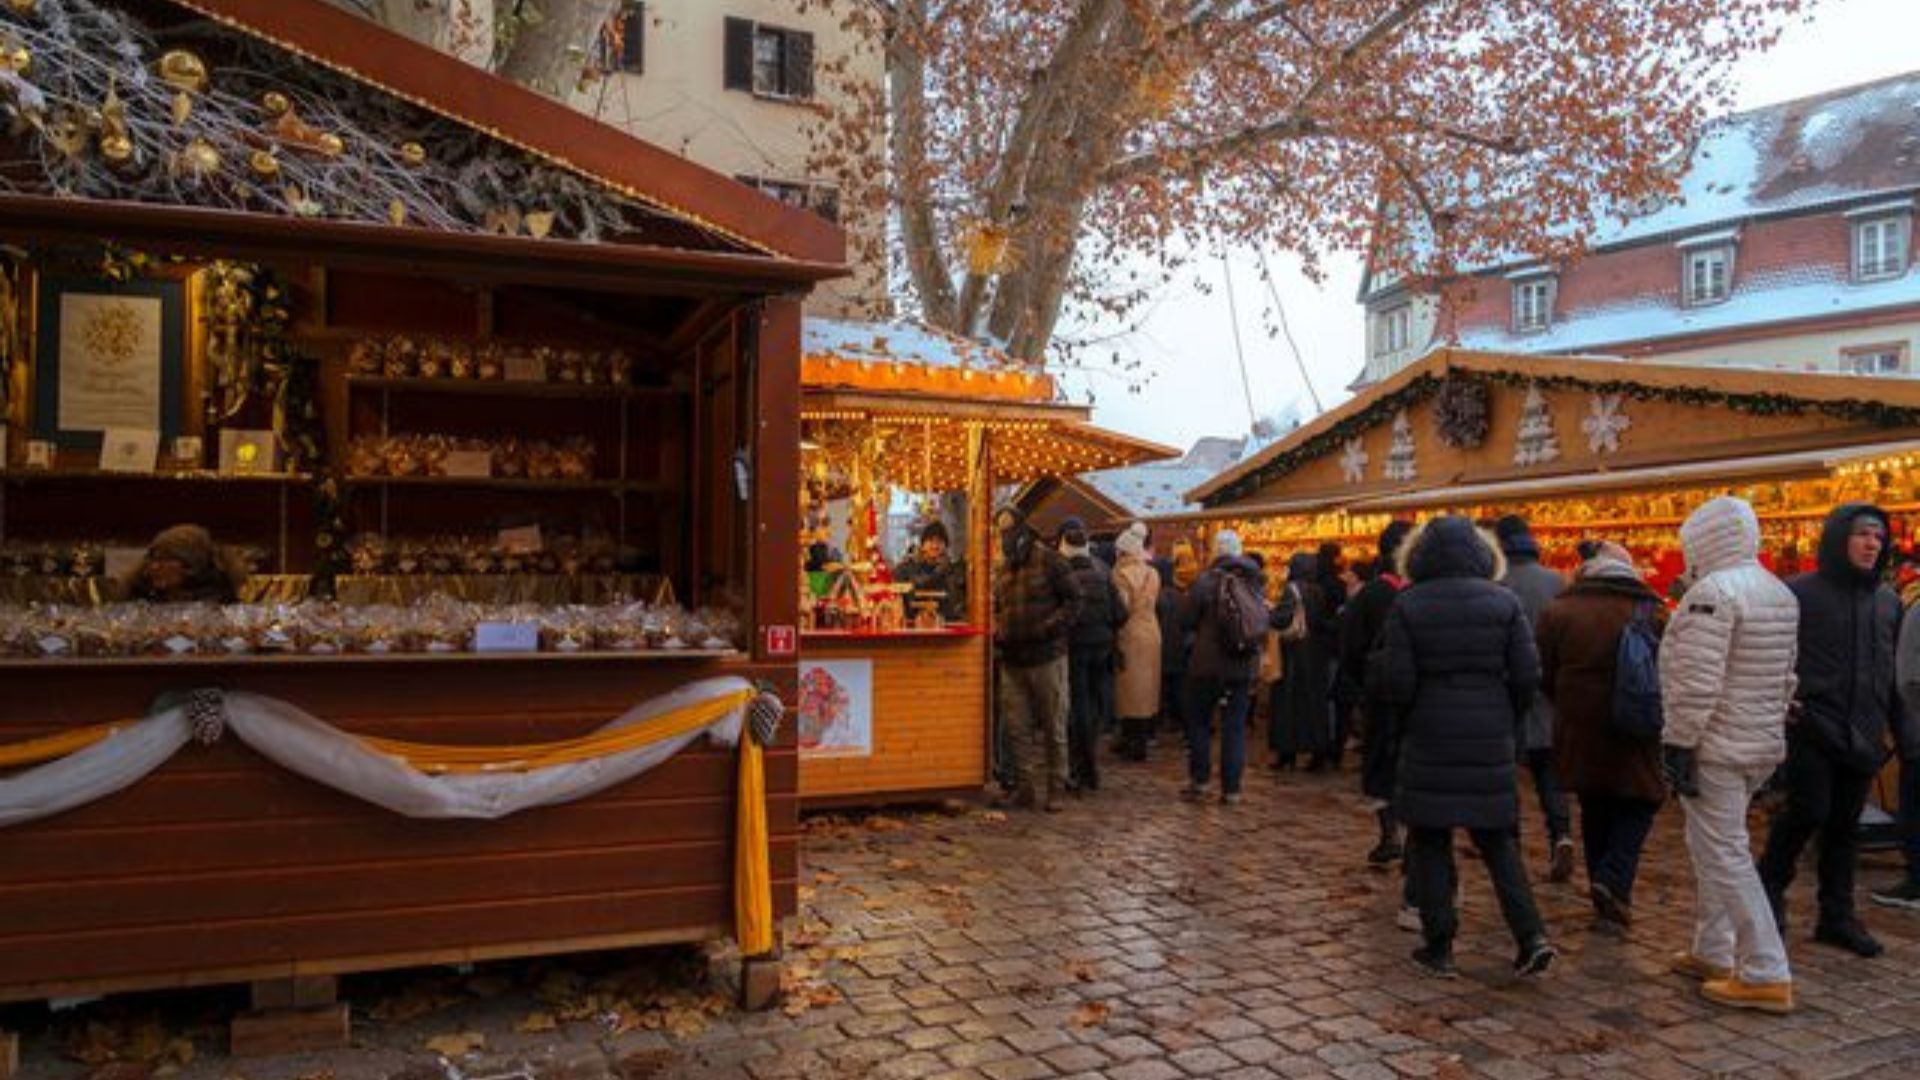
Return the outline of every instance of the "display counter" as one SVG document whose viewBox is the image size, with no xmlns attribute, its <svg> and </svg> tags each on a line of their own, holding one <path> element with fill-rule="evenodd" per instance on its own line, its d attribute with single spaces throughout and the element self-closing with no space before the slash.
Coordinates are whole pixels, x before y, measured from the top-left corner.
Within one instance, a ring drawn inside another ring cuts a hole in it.
<svg viewBox="0 0 1920 1080">
<path fill-rule="evenodd" d="M 979 627 L 951 627 L 946 629 L 879 633 L 820 631 L 802 635 L 801 694 L 829 679 L 847 695 L 845 722 L 822 731 L 802 730 L 801 796 L 808 807 L 888 801 L 921 801 L 948 796 L 977 794 L 987 771 L 990 637 Z"/>
</svg>

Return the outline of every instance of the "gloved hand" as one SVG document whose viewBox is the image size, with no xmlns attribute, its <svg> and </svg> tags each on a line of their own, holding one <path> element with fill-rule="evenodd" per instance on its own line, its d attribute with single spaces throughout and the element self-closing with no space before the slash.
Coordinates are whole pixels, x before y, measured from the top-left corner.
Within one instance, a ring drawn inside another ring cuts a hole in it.
<svg viewBox="0 0 1920 1080">
<path fill-rule="evenodd" d="M 1697 797 L 1701 793 L 1698 785 L 1697 754 L 1696 749 L 1673 746 L 1663 746 L 1661 751 L 1663 775 L 1669 787 L 1677 794 L 1683 797 Z"/>
</svg>

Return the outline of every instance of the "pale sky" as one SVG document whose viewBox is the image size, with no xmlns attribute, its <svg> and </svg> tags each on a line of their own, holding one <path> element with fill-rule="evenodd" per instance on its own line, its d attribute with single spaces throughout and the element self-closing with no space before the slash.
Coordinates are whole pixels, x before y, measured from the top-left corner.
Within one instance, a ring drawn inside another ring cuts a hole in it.
<svg viewBox="0 0 1920 1080">
<path fill-rule="evenodd" d="M 1090 386 L 1094 393 L 1096 423 L 1183 449 L 1203 435 L 1239 436 L 1247 431 L 1249 410 L 1235 351 L 1220 255 L 1215 253 L 1187 270 L 1147 312 L 1139 329 L 1102 344 L 1098 351 L 1139 361 L 1150 378 L 1139 394 L 1128 394 L 1126 378 L 1112 374 L 1070 375 L 1066 383 L 1077 401 Z M 1774 51 L 1747 58 L 1736 72 L 1740 109 L 1762 106 L 1920 68 L 1912 45 L 1920 33 L 1920 4 L 1912 0 L 1813 0 L 1808 14 L 1787 29 Z M 1269 258 L 1285 315 L 1321 403 L 1329 407 L 1348 397 L 1344 387 L 1362 368 L 1364 341 L 1363 309 L 1355 302 L 1361 270 L 1357 256 L 1329 260 L 1326 281 L 1317 285 L 1303 277 L 1289 259 Z M 1304 418 L 1317 413 L 1286 340 L 1266 335 L 1274 303 L 1259 276 L 1259 255 L 1237 250 L 1230 256 L 1246 367 L 1255 410 L 1263 415 L 1296 408 Z M 1198 274 L 1212 287 L 1205 294 L 1192 285 Z"/>
</svg>

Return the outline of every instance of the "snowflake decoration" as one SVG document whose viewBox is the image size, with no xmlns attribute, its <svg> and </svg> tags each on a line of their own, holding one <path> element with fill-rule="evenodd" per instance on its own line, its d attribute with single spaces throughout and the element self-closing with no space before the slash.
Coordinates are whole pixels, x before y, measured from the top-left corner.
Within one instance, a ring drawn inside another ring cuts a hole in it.
<svg viewBox="0 0 1920 1080">
<path fill-rule="evenodd" d="M 1365 470 L 1370 460 L 1370 456 L 1365 449 L 1363 439 L 1358 436 L 1346 440 L 1340 459 L 1344 480 L 1348 483 L 1359 483 L 1364 480 Z"/>
<path fill-rule="evenodd" d="M 1589 415 L 1582 421 L 1582 427 L 1587 435 L 1589 450 L 1596 454 L 1612 454 L 1620 449 L 1622 435 L 1631 425 L 1630 418 L 1623 411 L 1623 394 L 1594 394 L 1589 401 Z"/>
</svg>

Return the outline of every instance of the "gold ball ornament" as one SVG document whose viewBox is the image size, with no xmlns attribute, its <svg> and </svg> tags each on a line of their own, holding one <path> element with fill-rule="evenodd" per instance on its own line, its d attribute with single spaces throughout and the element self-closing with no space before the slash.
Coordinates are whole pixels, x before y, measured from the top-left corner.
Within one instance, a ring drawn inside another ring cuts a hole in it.
<svg viewBox="0 0 1920 1080">
<path fill-rule="evenodd" d="M 99 143 L 101 157 L 112 165 L 124 165 L 134 158 L 134 145 L 131 139 L 124 135 L 115 134 L 103 137 Z"/>
<path fill-rule="evenodd" d="M 158 75 L 164 83 L 173 88 L 185 92 L 199 92 L 205 88 L 210 78 L 205 63 L 197 54 L 185 49 L 177 49 L 164 52 L 157 63 Z"/>
<path fill-rule="evenodd" d="M 328 157 L 339 157 L 344 153 L 345 147 L 344 141 L 339 135 L 332 133 L 325 133 L 319 136 L 318 145 L 321 152 Z"/>
<path fill-rule="evenodd" d="M 26 76 L 32 65 L 32 54 L 25 46 L 20 46 L 9 49 L 0 49 L 0 66 L 17 74 Z"/>
<path fill-rule="evenodd" d="M 275 156 L 266 150 L 254 150 L 249 157 L 249 167 L 254 174 L 263 179 L 274 179 L 280 174 L 280 164 Z"/>
<path fill-rule="evenodd" d="M 402 162 L 409 167 L 419 167 L 426 163 L 427 155 L 424 145 L 413 141 L 401 143 L 399 151 Z"/>
<path fill-rule="evenodd" d="M 180 152 L 178 161 L 180 169 L 196 179 L 204 179 L 215 174 L 220 170 L 222 163 L 219 153 L 212 145 L 202 139 L 196 139 Z"/>
<path fill-rule="evenodd" d="M 9 0 L 9 7 L 15 12 L 21 14 L 34 14 L 37 10 L 39 0 Z"/>
<path fill-rule="evenodd" d="M 261 97 L 261 107 L 269 116 L 278 117 L 287 113 L 291 108 L 291 101 L 283 94 L 276 91 L 269 91 Z"/>
</svg>

